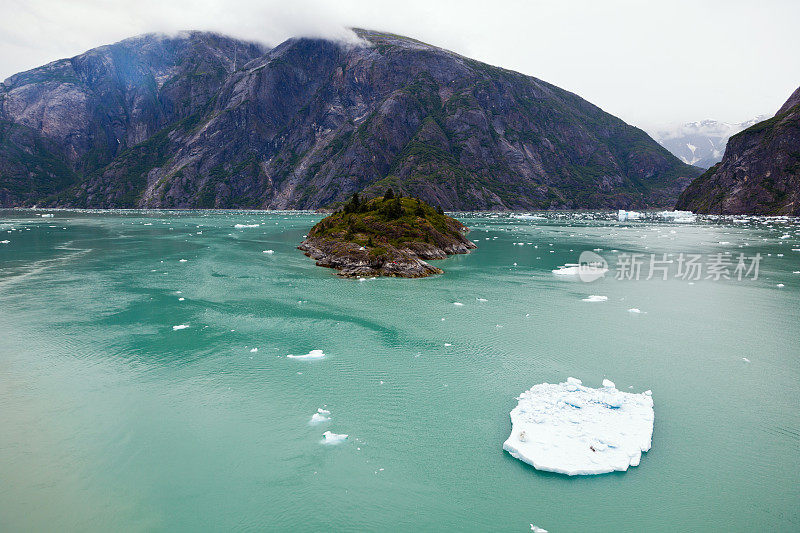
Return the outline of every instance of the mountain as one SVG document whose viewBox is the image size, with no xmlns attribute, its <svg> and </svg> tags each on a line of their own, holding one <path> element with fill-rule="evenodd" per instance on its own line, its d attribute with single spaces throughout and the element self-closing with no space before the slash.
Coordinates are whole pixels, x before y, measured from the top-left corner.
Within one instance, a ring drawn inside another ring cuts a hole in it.
<svg viewBox="0 0 800 533">
<path fill-rule="evenodd" d="M 699 170 L 684 164 L 648 136 L 574 94 L 537 79 L 475 61 L 410 38 L 357 29 L 358 43 L 294 37 L 272 49 L 214 34 L 190 32 L 174 36 L 144 35 L 10 77 L 0 87 L 0 206 L 39 205 L 67 207 L 220 208 L 319 208 L 345 199 L 357 190 L 376 196 L 388 187 L 450 210 L 605 207 L 620 208 L 670 206 Z"/>
<path fill-rule="evenodd" d="M 752 120 L 734 124 L 710 120 L 687 123 L 671 129 L 661 129 L 653 133 L 653 138 L 685 163 L 706 169 L 721 161 L 728 138 L 737 133 L 767 118 L 762 115 Z"/>
<path fill-rule="evenodd" d="M 690 185 L 680 196 L 676 209 L 684 209 L 702 213 L 725 214 L 800 215 L 800 88 L 798 88 L 772 118 L 758 123 L 730 138 L 722 161 L 707 171 Z"/>
</svg>

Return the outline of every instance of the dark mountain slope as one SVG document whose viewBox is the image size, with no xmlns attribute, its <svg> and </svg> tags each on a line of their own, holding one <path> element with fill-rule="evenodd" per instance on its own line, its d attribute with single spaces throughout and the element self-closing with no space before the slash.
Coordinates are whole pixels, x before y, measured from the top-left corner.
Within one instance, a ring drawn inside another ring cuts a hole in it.
<svg viewBox="0 0 800 533">
<path fill-rule="evenodd" d="M 682 163 L 645 134 L 573 94 L 536 79 L 488 65 L 404 37 L 359 30 L 363 44 L 346 44 L 316 39 L 292 39 L 271 50 L 214 35 L 194 33 L 174 38 L 143 36 L 12 77 L 3 85 L 3 119 L 27 126 L 55 145 L 52 152 L 78 176 L 75 184 L 46 199 L 34 193 L 10 199 L 13 204 L 40 202 L 61 206 L 112 207 L 214 207 L 315 208 L 341 200 L 361 189 L 383 192 L 387 185 L 448 209 L 558 208 L 565 207 L 638 207 L 671 205 L 684 186 L 700 172 Z M 0 166 L 0 183 L 8 179 Z"/>
<path fill-rule="evenodd" d="M 676 207 L 702 213 L 725 214 L 800 215 L 800 88 L 797 89 L 773 118 L 760 122 L 730 138 L 722 161 L 707 171 L 687 188 L 680 197 Z"/>
</svg>

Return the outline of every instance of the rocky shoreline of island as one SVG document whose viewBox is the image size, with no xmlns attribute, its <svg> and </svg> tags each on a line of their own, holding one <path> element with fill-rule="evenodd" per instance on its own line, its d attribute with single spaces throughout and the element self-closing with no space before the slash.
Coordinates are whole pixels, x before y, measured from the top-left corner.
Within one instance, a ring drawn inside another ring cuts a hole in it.
<svg viewBox="0 0 800 533">
<path fill-rule="evenodd" d="M 298 247 L 319 266 L 335 269 L 339 276 L 352 278 L 381 276 L 413 278 L 420 278 L 443 273 L 442 269 L 429 264 L 428 260 L 445 259 L 448 255 L 468 253 L 478 247 L 465 237 L 469 229 L 456 220 L 416 198 L 399 198 L 388 191 L 384 196 L 361 202 L 357 194 L 340 210 L 325 218 L 312 228 L 307 237 Z"/>
</svg>

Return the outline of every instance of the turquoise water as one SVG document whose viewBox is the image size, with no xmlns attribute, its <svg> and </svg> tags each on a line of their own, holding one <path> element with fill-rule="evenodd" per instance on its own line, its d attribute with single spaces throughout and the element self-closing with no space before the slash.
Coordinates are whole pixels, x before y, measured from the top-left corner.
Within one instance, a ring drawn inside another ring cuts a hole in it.
<svg viewBox="0 0 800 533">
<path fill-rule="evenodd" d="M 474 253 L 437 262 L 446 274 L 421 280 L 383 279 L 356 281 L 339 279 L 294 249 L 319 216 L 305 213 L 135 212 L 57 212 L 49 219 L 30 211 L 0 211 L 0 273 L 0 530 L 173 531 L 250 529 L 292 531 L 529 531 L 531 523 L 552 531 L 797 531 L 800 527 L 800 304 L 800 224 L 785 220 L 704 220 L 691 225 L 651 221 L 619 223 L 609 214 L 548 214 L 546 219 L 520 220 L 504 215 L 461 216 L 479 247 Z M 595 387 L 607 376 L 622 390 L 653 391 L 655 418 L 653 448 L 626 473 L 574 478 L 537 471 L 503 452 L 516 395 L 537 383 L 564 381 L 572 375 Z M 592 283 L 557 278 L 550 271 L 593 249 L 608 259 L 620 252 L 763 254 L 758 280 L 615 280 L 614 272 Z M 333 413 L 330 424 L 309 427 L 310 415 L 323 406 Z M 324 430 L 351 435 L 335 447 L 319 444 Z M 285 358 L 321 348 L 327 357 L 315 362 Z M 609 296 L 605 303 L 582 302 L 590 294 Z"/>
</svg>

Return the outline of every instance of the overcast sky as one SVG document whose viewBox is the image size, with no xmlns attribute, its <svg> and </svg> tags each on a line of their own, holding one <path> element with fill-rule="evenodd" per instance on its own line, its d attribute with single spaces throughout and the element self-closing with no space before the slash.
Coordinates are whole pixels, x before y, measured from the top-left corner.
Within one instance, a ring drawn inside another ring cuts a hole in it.
<svg viewBox="0 0 800 533">
<path fill-rule="evenodd" d="M 0 20 L 0 80 L 20 71 L 140 33 L 189 29 L 213 30 L 274 45 L 293 35 L 342 36 L 346 27 L 358 26 L 404 34 L 489 63 L 541 78 L 578 94 L 609 112 L 646 129 L 709 118 L 737 123 L 762 114 L 772 115 L 800 83 L 800 0 L 533 0 L 529 1 L 381 0 L 282 0 L 0 0 L 3 16 Z"/>
</svg>

